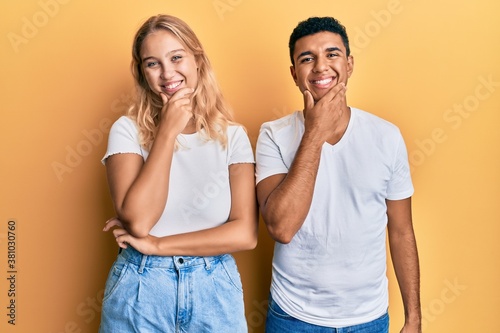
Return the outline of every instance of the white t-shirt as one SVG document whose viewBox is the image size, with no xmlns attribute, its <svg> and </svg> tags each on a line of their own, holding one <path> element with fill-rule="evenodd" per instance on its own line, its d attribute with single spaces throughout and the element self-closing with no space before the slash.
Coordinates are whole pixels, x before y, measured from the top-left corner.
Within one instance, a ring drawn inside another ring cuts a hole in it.
<svg viewBox="0 0 500 333">
<path fill-rule="evenodd" d="M 171 168 L 168 198 L 165 209 L 159 220 L 149 234 L 160 237 L 211 228 L 224 224 L 229 216 L 231 205 L 231 194 L 229 182 L 229 165 L 239 163 L 254 163 L 254 156 L 247 134 L 241 126 L 229 126 L 227 130 L 228 139 L 227 148 L 223 148 L 219 141 L 206 141 L 199 133 L 191 134 L 182 134 L 178 135 L 179 149 L 174 152 Z M 145 161 L 150 153 L 141 147 L 135 122 L 128 117 L 122 116 L 112 125 L 109 136 L 107 151 L 103 159 L 103 164 L 110 155 L 122 153 L 132 153 L 141 155 Z"/>
<path fill-rule="evenodd" d="M 340 141 L 333 146 L 327 143 L 323 145 L 318 173 L 310 210 L 303 225 L 289 244 L 276 243 L 274 251 L 271 290 L 273 298 L 283 310 L 293 317 L 312 324 L 331 327 L 343 327 L 369 322 L 384 314 L 388 307 L 388 296 L 386 272 L 386 232 L 387 220 L 385 200 L 398 200 L 410 197 L 413 191 L 405 144 L 398 128 L 385 120 L 358 109 L 351 108 L 351 117 L 346 131 Z M 272 175 L 287 173 L 292 163 L 304 131 L 303 112 L 299 111 L 282 118 L 262 125 L 256 149 L 256 183 Z"/>
</svg>

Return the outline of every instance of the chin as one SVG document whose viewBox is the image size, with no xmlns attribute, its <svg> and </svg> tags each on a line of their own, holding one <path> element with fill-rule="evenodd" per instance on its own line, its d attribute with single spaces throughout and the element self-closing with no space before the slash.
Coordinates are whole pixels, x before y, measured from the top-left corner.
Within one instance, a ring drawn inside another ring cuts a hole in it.
<svg viewBox="0 0 500 333">
<path fill-rule="evenodd" d="M 311 95 L 313 95 L 313 100 L 314 98 L 315 104 L 317 102 L 326 95 L 327 91 L 322 92 L 318 93 L 319 92 L 315 92 Z"/>
</svg>

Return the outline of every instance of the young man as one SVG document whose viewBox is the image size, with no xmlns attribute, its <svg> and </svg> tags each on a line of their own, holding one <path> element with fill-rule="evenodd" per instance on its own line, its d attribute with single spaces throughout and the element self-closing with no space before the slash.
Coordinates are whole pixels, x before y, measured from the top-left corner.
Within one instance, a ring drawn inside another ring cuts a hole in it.
<svg viewBox="0 0 500 333">
<path fill-rule="evenodd" d="M 335 19 L 330 17 L 319 18 L 315 17 L 299 23 L 290 36 L 291 75 L 304 97 L 304 110 L 262 125 L 256 149 L 257 194 L 262 215 L 270 234 L 276 241 L 274 253 L 271 292 L 265 332 L 388 332 L 388 283 L 386 275 L 386 227 L 391 254 L 405 309 L 405 323 L 401 333 L 420 333 L 421 319 L 419 288 L 419 264 L 411 213 L 411 198 L 413 190 L 405 144 L 398 128 L 389 122 L 361 110 L 346 105 L 346 90 L 354 65 L 345 28 Z"/>
</svg>

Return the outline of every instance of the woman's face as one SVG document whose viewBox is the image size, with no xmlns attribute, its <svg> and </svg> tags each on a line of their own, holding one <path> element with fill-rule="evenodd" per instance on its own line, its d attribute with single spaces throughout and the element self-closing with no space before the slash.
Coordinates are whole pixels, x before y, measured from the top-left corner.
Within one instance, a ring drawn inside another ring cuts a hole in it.
<svg viewBox="0 0 500 333">
<path fill-rule="evenodd" d="M 195 89 L 198 82 L 198 70 L 194 54 L 189 51 L 180 41 L 176 36 L 167 30 L 160 29 L 150 34 L 144 39 L 141 50 L 141 65 L 148 84 L 151 90 L 158 94 L 163 93 L 170 97 L 177 91 L 182 88 L 187 87 Z"/>
</svg>

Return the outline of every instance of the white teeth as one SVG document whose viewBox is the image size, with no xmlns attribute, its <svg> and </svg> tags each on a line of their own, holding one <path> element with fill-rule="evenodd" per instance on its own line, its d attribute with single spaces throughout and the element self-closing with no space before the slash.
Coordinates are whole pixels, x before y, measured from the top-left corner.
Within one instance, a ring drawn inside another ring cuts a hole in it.
<svg viewBox="0 0 500 333">
<path fill-rule="evenodd" d="M 182 82 L 183 81 L 180 81 L 173 83 L 164 87 L 166 87 L 166 89 L 173 89 L 179 86 Z"/>
<path fill-rule="evenodd" d="M 314 81 L 314 84 L 319 84 L 321 85 L 330 83 L 332 80 L 332 78 L 327 78 L 329 79 L 317 80 L 319 81 Z"/>
</svg>

